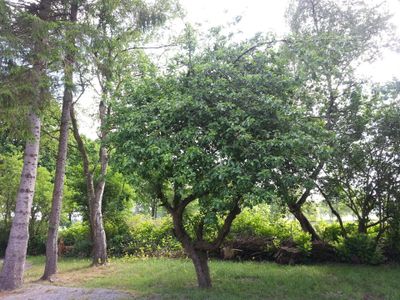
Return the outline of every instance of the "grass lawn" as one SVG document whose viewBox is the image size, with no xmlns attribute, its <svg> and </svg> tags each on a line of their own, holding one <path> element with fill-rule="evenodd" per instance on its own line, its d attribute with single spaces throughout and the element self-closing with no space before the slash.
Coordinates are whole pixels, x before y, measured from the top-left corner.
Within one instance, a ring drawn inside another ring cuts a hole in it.
<svg viewBox="0 0 400 300">
<path fill-rule="evenodd" d="M 283 266 L 271 263 L 211 261 L 210 266 L 213 283 L 213 288 L 209 290 L 201 290 L 197 288 L 193 265 L 190 260 L 179 259 L 121 259 L 112 259 L 109 266 L 94 268 L 89 267 L 90 261 L 83 259 L 61 259 L 59 267 L 58 285 L 97 288 L 108 288 L 128 291 L 142 298 L 183 299 L 318 299 L 361 299 L 365 300 L 380 299 L 400 299 L 400 265 L 364 266 L 333 264 L 321 265 Z M 43 273 L 44 257 L 31 257 L 27 260 L 34 265 L 26 273 L 25 282 L 35 282 Z"/>
</svg>

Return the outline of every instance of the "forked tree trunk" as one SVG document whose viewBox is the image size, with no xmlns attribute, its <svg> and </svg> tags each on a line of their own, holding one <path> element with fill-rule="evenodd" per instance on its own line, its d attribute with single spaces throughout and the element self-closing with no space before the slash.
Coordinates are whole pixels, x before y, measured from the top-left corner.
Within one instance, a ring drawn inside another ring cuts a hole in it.
<svg viewBox="0 0 400 300">
<path fill-rule="evenodd" d="M 37 171 L 40 137 L 40 131 L 41 123 L 39 117 L 32 111 L 29 115 L 29 124 L 31 128 L 32 137 L 26 144 L 24 154 L 24 162 L 18 191 L 16 201 L 16 207 L 8 242 L 4 262 L 0 276 L 0 290 L 10 290 L 15 289 L 21 286 L 23 282 L 23 275 L 29 236 L 29 219 L 31 211 L 34 194 Z"/>
<path fill-rule="evenodd" d="M 46 263 L 44 273 L 41 279 L 44 280 L 51 280 L 52 276 L 57 273 L 58 245 L 58 231 L 62 206 L 62 202 L 64 185 L 66 161 L 67 161 L 68 140 L 70 119 L 70 114 L 73 98 L 73 67 L 75 59 L 75 54 L 71 51 L 67 51 L 67 54 L 64 60 L 64 91 L 62 111 L 57 159 L 54 185 L 51 211 L 49 219 L 49 224 L 47 241 L 46 246 Z M 71 5 L 70 18 L 70 22 L 76 22 L 78 7 L 76 2 Z M 69 34 L 68 38 L 73 45 L 75 38 L 74 37 Z"/>
<path fill-rule="evenodd" d="M 196 195 L 190 195 L 184 199 L 176 198 L 174 197 L 175 207 L 172 207 L 169 203 L 164 200 L 167 198 L 160 193 L 160 198 L 167 210 L 172 215 L 174 230 L 174 234 L 184 247 L 186 254 L 192 259 L 195 269 L 197 277 L 198 285 L 201 288 L 210 288 L 212 287 L 210 274 L 208 264 L 208 258 L 207 251 L 215 251 L 219 248 L 230 230 L 232 223 L 241 210 L 240 207 L 240 198 L 237 198 L 219 230 L 216 238 L 211 242 L 204 240 L 204 219 L 199 223 L 196 229 L 196 238 L 193 240 L 188 234 L 183 223 L 183 213 L 188 204 L 197 199 Z"/>
</svg>

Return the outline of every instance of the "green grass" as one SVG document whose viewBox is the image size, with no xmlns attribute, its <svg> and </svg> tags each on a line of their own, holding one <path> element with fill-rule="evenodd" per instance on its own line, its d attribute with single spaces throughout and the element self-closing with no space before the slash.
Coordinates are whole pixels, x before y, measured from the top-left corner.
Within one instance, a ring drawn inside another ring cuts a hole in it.
<svg viewBox="0 0 400 300">
<path fill-rule="evenodd" d="M 283 266 L 272 263 L 263 263 L 249 262 L 239 263 L 220 261 L 211 261 L 210 266 L 213 283 L 213 288 L 209 290 L 201 290 L 196 287 L 196 280 L 193 266 L 190 260 L 160 259 L 113 259 L 108 267 L 90 268 L 90 261 L 82 259 L 61 259 L 59 266 L 59 280 L 57 284 L 64 285 L 97 288 L 109 288 L 129 291 L 141 298 L 158 297 L 165 299 L 353 299 L 400 299 L 400 265 L 364 266 L 334 264 L 320 265 Z M 34 265 L 27 271 L 26 281 L 35 281 L 42 275 L 44 261 L 43 257 L 32 257 L 27 260 Z"/>
</svg>

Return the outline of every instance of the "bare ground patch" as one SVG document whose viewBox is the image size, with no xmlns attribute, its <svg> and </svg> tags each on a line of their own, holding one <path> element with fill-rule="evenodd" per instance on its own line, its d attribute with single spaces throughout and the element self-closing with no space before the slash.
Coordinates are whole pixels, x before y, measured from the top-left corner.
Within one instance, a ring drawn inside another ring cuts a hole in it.
<svg viewBox="0 0 400 300">
<path fill-rule="evenodd" d="M 76 300 L 100 300 L 104 299 L 111 300 L 116 300 L 135 299 L 134 295 L 129 293 L 107 289 L 93 289 L 66 287 L 43 284 L 31 284 L 16 291 L 10 292 L 4 292 L 0 293 L 0 298 L 3 300 Z"/>
</svg>

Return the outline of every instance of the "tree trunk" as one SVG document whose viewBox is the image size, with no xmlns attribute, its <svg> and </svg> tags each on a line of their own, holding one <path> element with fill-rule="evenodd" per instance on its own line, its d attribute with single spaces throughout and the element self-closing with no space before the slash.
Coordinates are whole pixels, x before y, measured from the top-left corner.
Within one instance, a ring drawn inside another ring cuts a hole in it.
<svg viewBox="0 0 400 300">
<path fill-rule="evenodd" d="M 153 219 L 156 219 L 157 217 L 157 200 L 152 200 L 151 205 L 151 215 Z"/>
<path fill-rule="evenodd" d="M 92 221 L 93 239 L 93 265 L 102 265 L 107 263 L 107 247 L 106 236 L 103 223 L 102 209 L 102 201 L 104 189 L 104 183 L 102 186 L 98 186 L 96 191 L 96 195 L 93 202 L 91 216 Z"/>
<path fill-rule="evenodd" d="M 32 138 L 28 140 L 25 147 L 23 168 L 16 200 L 16 207 L 8 242 L 4 262 L 0 276 L 0 290 L 10 290 L 15 289 L 21 286 L 23 282 L 23 275 L 29 236 L 29 220 L 34 194 L 37 171 L 40 137 L 40 131 L 41 123 L 39 117 L 32 111 L 29 116 Z"/>
<path fill-rule="evenodd" d="M 212 287 L 210 274 L 208 264 L 208 259 L 207 252 L 193 249 L 189 250 L 189 254 L 194 264 L 197 277 L 198 285 L 201 288 L 210 288 Z"/>
<path fill-rule="evenodd" d="M 303 213 L 301 210 L 301 208 L 295 205 L 289 205 L 290 212 L 292 213 L 299 222 L 301 226 L 302 230 L 310 234 L 311 236 L 312 241 L 319 241 L 321 240 L 319 236 L 307 218 Z"/>
<path fill-rule="evenodd" d="M 107 263 L 107 254 L 106 237 L 104 227 L 103 217 L 102 212 L 102 203 L 106 179 L 108 164 L 108 152 L 106 147 L 104 143 L 107 139 L 108 131 L 105 127 L 106 119 L 110 113 L 110 109 L 106 107 L 103 101 L 100 101 L 99 107 L 100 127 L 100 134 L 101 144 L 100 148 L 99 157 L 101 165 L 101 171 L 98 183 L 97 183 L 95 191 L 95 196 L 92 203 L 92 222 L 94 237 L 94 248 L 93 265 L 102 265 Z"/>
<path fill-rule="evenodd" d="M 68 132 L 70 117 L 70 109 L 72 101 L 72 92 L 70 88 L 66 86 L 64 92 L 62 112 L 58 150 L 56 166 L 55 178 L 52 201 L 51 214 L 50 212 L 48 234 L 46 246 L 46 263 L 44 273 L 41 280 L 51 280 L 51 278 L 57 271 L 57 255 L 58 251 L 57 247 L 58 243 L 58 231 L 62 206 L 62 202 L 67 154 L 68 142 Z"/>
<path fill-rule="evenodd" d="M 62 206 L 62 202 L 64 185 L 66 161 L 67 161 L 68 140 L 70 117 L 70 112 L 73 100 L 73 70 L 75 58 L 74 52 L 68 49 L 64 62 L 64 91 L 62 111 L 57 159 L 51 211 L 49 219 L 49 224 L 47 241 L 46 246 L 46 263 L 44 273 L 41 279 L 44 280 L 51 280 L 51 277 L 57 273 L 58 245 L 58 231 Z M 76 22 L 78 9 L 77 3 L 73 3 L 71 6 L 70 17 L 70 22 Z M 75 35 L 67 32 L 67 38 L 73 46 L 75 39 L 73 35 Z"/>
<path fill-rule="evenodd" d="M 73 133 L 83 160 L 84 172 L 88 194 L 89 216 L 91 235 L 93 246 L 92 257 L 93 255 L 93 266 L 101 265 L 107 263 L 107 254 L 106 237 L 103 223 L 102 208 L 102 202 L 105 185 L 105 179 L 108 162 L 107 152 L 102 144 L 100 151 L 101 169 L 101 173 L 99 181 L 95 188 L 93 175 L 90 169 L 88 155 L 78 130 L 78 127 L 73 107 L 71 110 L 71 119 L 73 127 Z"/>
<path fill-rule="evenodd" d="M 347 233 L 342 219 L 339 213 L 334 207 L 327 194 L 319 187 L 318 187 L 320 192 L 323 196 L 329 207 L 331 211 L 336 217 L 339 223 L 341 230 L 342 236 L 345 238 L 347 238 Z"/>
<path fill-rule="evenodd" d="M 367 221 L 364 219 L 359 219 L 358 222 L 358 233 L 367 234 Z"/>
</svg>

